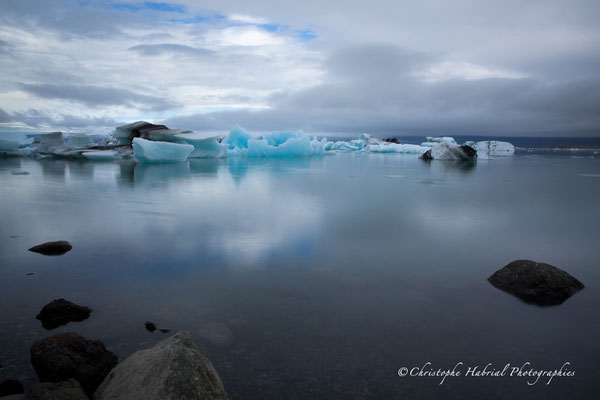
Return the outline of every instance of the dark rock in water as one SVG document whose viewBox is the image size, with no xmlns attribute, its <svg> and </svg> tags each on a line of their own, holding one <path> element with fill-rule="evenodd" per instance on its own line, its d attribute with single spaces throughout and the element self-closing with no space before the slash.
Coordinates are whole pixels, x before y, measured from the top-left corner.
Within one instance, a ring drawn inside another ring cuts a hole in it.
<svg viewBox="0 0 600 400">
<path fill-rule="evenodd" d="M 566 272 L 550 265 L 527 260 L 517 260 L 510 263 L 490 276 L 487 280 L 495 287 L 512 294 L 524 301 L 528 303 L 544 306 L 560 304 L 584 287 L 581 282 Z"/>
<path fill-rule="evenodd" d="M 164 125 L 157 125 L 149 123 L 144 124 L 131 129 L 129 139 L 134 139 L 132 138 L 139 137 L 145 139 L 149 139 L 149 132 L 156 130 L 168 130 L 169 128 Z"/>
<path fill-rule="evenodd" d="M 38 253 L 45 255 L 50 255 L 52 256 L 65 254 L 72 249 L 72 245 L 67 241 L 55 241 L 53 242 L 47 242 L 33 247 L 28 250 L 30 251 Z"/>
<path fill-rule="evenodd" d="M 24 389 L 23 385 L 20 381 L 9 379 L 5 379 L 0 382 L 0 397 L 24 393 Z"/>
<path fill-rule="evenodd" d="M 75 333 L 70 332 L 55 335 L 34 343 L 30 349 L 31 363 L 41 382 L 59 382 L 74 378 L 79 382 L 88 396 L 92 394 L 110 371 L 117 363 L 117 356 L 107 350 L 102 342 L 87 339 Z"/>
<path fill-rule="evenodd" d="M 14 171 L 10 173 L 13 175 L 27 175 L 31 174 L 27 171 Z"/>
<path fill-rule="evenodd" d="M 146 330 L 148 330 L 149 332 L 153 332 L 157 329 L 155 324 L 149 321 L 147 321 L 144 323 Z"/>
<path fill-rule="evenodd" d="M 471 147 L 467 145 L 461 145 L 460 148 L 462 150 L 465 155 L 467 159 L 473 159 L 477 158 L 477 154 L 476 150 Z"/>
<path fill-rule="evenodd" d="M 66 324 L 71 321 L 82 321 L 88 318 L 92 310 L 87 307 L 78 305 L 61 298 L 62 299 L 56 299 L 44 306 L 36 318 L 41 321 L 44 328 L 49 329 L 53 329 L 59 326 Z"/>
<path fill-rule="evenodd" d="M 136 352 L 117 365 L 110 373 L 93 395 L 93 400 L 131 400 L 135 399 L 160 400 L 193 399 L 218 400 L 228 400 L 227 395 L 218 374 L 209 360 L 200 353 L 195 345 L 189 332 L 180 332 L 162 341 L 152 348 Z"/>
<path fill-rule="evenodd" d="M 74 379 L 69 379 L 71 380 L 56 383 L 48 382 L 38 384 L 34 386 L 25 399 L 26 400 L 90 400 L 84 392 L 79 382 Z"/>
<path fill-rule="evenodd" d="M 31 276 L 35 274 L 32 272 L 24 274 L 27 276 Z"/>
<path fill-rule="evenodd" d="M 427 150 L 426 152 L 422 154 L 419 158 L 423 160 L 428 161 L 433 159 L 431 150 Z"/>
<path fill-rule="evenodd" d="M 158 330 L 162 333 L 166 333 L 170 332 L 171 329 L 161 328 Z"/>
<path fill-rule="evenodd" d="M 393 137 L 395 138 L 386 138 L 382 140 L 385 142 L 393 143 L 397 144 L 400 144 L 397 138 Z"/>
</svg>

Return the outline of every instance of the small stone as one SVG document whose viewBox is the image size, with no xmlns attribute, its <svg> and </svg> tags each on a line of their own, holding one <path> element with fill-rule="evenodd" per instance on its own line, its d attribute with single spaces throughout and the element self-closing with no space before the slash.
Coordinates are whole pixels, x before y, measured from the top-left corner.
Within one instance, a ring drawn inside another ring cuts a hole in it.
<svg viewBox="0 0 600 400">
<path fill-rule="evenodd" d="M 487 280 L 495 287 L 512 294 L 526 302 L 542 306 L 555 305 L 560 304 L 584 287 L 581 282 L 566 272 L 548 264 L 527 260 L 517 260 L 510 263 L 490 276 Z"/>
<path fill-rule="evenodd" d="M 72 245 L 67 241 L 56 241 L 52 242 L 46 242 L 42 244 L 33 247 L 28 250 L 30 251 L 51 256 L 62 255 L 66 253 L 72 249 Z"/>
<path fill-rule="evenodd" d="M 147 321 L 144 324 L 147 331 L 152 332 L 156 331 L 156 326 L 153 322 Z"/>
<path fill-rule="evenodd" d="M 171 329 L 161 328 L 158 330 L 162 333 L 167 333 L 171 331 L 169 330 Z"/>
<path fill-rule="evenodd" d="M 41 321 L 44 328 L 49 329 L 53 329 L 59 326 L 64 325 L 71 321 L 82 321 L 88 318 L 92 310 L 87 307 L 78 305 L 62 298 L 60 299 L 56 299 L 44 306 L 36 318 Z"/>
<path fill-rule="evenodd" d="M 33 272 L 29 272 L 29 273 L 24 274 L 27 276 L 35 275 L 34 274 Z"/>
</svg>

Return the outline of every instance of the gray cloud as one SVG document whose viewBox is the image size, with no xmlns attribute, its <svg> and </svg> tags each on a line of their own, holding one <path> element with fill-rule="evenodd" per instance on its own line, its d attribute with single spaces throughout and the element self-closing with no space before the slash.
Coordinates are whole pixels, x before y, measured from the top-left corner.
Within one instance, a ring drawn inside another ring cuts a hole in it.
<svg viewBox="0 0 600 400">
<path fill-rule="evenodd" d="M 177 103 L 173 102 L 166 97 L 155 96 L 140 94 L 124 89 L 108 87 L 89 85 L 59 84 L 21 84 L 22 90 L 43 98 L 54 99 L 63 99 L 81 103 L 91 107 L 115 105 L 124 105 L 162 111 L 172 108 L 177 107 Z"/>
<path fill-rule="evenodd" d="M 164 54 L 178 54 L 187 56 L 202 57 L 214 54 L 213 51 L 206 49 L 177 44 L 167 43 L 161 44 L 143 44 L 132 46 L 127 50 L 133 51 L 145 56 L 154 56 Z"/>
<path fill-rule="evenodd" d="M 52 127 L 52 129 L 67 128 L 112 127 L 119 125 L 121 122 L 109 117 L 95 117 L 83 115 L 77 115 L 65 114 L 55 117 L 49 116 L 47 112 L 42 110 L 32 109 L 23 112 L 9 113 L 0 108 L 0 123 L 9 124 L 16 124 L 28 126 L 33 128 L 48 127 Z"/>
<path fill-rule="evenodd" d="M 185 22 L 205 14 L 244 14 L 295 29 L 309 28 L 318 34 L 318 39 L 300 45 L 286 33 L 261 31 L 220 35 L 229 27 L 226 18 L 184 24 L 174 23 L 168 13 L 131 11 L 136 8 L 115 6 L 111 1 L 83 2 L 5 0 L 2 4 L 0 39 L 0 65 L 4 73 L 0 81 L 4 111 L 0 119 L 18 118 L 36 123 L 60 112 L 45 105 L 43 99 L 60 99 L 77 104 L 85 116 L 87 107 L 96 117 L 104 106 L 124 105 L 144 114 L 157 116 L 168 110 L 181 113 L 203 109 L 201 114 L 167 118 L 166 124 L 184 128 L 227 130 L 237 123 L 254 130 L 303 129 L 309 133 L 439 134 L 540 135 L 600 135 L 600 2 L 592 0 L 528 2 L 525 6 L 521 0 L 490 1 L 474 0 L 403 2 L 374 0 L 367 5 L 361 1 L 332 0 L 325 5 L 321 0 L 307 0 L 297 6 L 264 0 L 243 3 L 235 0 L 207 0 L 200 6 L 192 0 L 181 0 L 189 13 L 175 18 Z M 423 73 L 446 62 L 450 63 L 449 72 L 438 81 L 424 82 Z M 260 111 L 240 110 L 204 113 L 209 106 L 219 109 L 241 105 L 271 107 Z M 271 35 L 282 43 L 275 47 L 252 44 L 253 40 L 260 42 L 260 34 Z M 461 65 L 490 72 L 489 76 L 460 76 Z M 19 89 L 40 99 L 23 99 Z M 177 104 L 172 98 L 185 99 L 186 104 Z M 148 62 L 147 57 L 170 55 Z M 17 107 L 35 107 L 39 110 L 22 110 Z"/>
<path fill-rule="evenodd" d="M 539 135 L 598 135 L 600 125 L 600 80 L 587 78 L 569 79 L 555 83 L 547 83 L 535 78 L 463 80 L 456 79 L 435 83 L 420 82 L 413 77 L 414 69 L 437 59 L 429 55 L 424 55 L 389 45 L 374 44 L 354 46 L 335 53 L 324 62 L 327 67 L 325 83 L 303 90 L 273 94 L 272 109 L 263 111 L 235 111 L 171 118 L 165 123 L 193 129 L 227 129 L 238 123 L 253 129 L 303 129 L 308 132 L 332 132 L 352 134 L 363 132 L 404 135 L 438 133 L 498 135 L 534 134 Z"/>
</svg>

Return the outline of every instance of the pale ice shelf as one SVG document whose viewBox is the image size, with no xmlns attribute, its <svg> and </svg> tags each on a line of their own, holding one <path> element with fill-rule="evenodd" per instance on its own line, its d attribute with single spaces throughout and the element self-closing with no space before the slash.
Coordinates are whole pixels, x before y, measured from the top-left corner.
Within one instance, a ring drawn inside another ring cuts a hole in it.
<svg viewBox="0 0 600 400">
<path fill-rule="evenodd" d="M 330 141 L 326 139 L 311 138 L 300 131 L 286 131 L 265 133 L 253 136 L 240 126 L 236 126 L 226 135 L 212 135 L 180 129 L 170 129 L 163 125 L 157 125 L 142 121 L 132 123 L 117 127 L 113 133 L 102 138 L 81 134 L 66 136 L 59 132 L 40 135 L 39 145 L 34 144 L 32 139 L 22 134 L 14 134 L 0 133 L 0 155 L 12 156 L 56 157 L 86 159 L 100 161 L 126 159 L 133 159 L 142 163 L 182 162 L 190 158 L 248 157 L 253 158 L 282 157 L 316 157 L 343 152 L 352 152 L 358 154 L 379 153 L 416 155 L 426 159 L 458 159 L 487 158 L 498 155 L 508 155 L 514 153 L 514 148 L 510 143 L 493 141 L 464 143 L 471 147 L 459 146 L 453 137 L 426 137 L 427 141 L 420 145 L 399 143 L 396 139 L 379 139 L 367 134 L 360 135 L 357 139 L 345 141 Z"/>
</svg>

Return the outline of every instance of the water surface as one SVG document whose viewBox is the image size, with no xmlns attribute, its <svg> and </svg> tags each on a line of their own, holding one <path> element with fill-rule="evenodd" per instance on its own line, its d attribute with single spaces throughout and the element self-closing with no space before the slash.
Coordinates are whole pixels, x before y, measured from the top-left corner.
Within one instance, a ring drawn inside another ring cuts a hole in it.
<svg viewBox="0 0 600 400">
<path fill-rule="evenodd" d="M 31 342 L 58 332 L 73 331 L 104 342 L 121 359 L 169 335 L 144 331 L 146 319 L 173 331 L 190 330 L 202 352 L 213 362 L 231 399 L 554 398 L 598 398 L 600 391 L 597 362 L 600 351 L 599 237 L 600 160 L 589 155 L 581 157 L 523 154 L 466 165 L 436 161 L 427 164 L 413 156 L 341 154 L 319 158 L 248 160 L 194 160 L 169 166 L 24 159 L 0 159 L 0 378 L 21 378 L 28 386 L 37 382 L 28 357 Z M 514 259 L 543 261 L 564 269 L 582 281 L 587 287 L 560 306 L 543 308 L 527 304 L 489 285 L 485 278 Z M 494 368 L 531 362 L 535 369 L 555 370 L 568 361 L 577 375 L 529 386 L 526 378 L 449 378 L 440 386 L 438 378 L 398 377 L 398 369 L 426 364 L 447 370 L 460 362 L 482 368 L 490 362 Z M 44 304 L 59 296 L 94 309 L 90 319 L 46 332 L 34 317 Z M 213 321 L 228 325 L 234 336 L 233 344 L 218 346 L 201 337 L 202 326 Z M 26 251 L 33 245 L 52 240 L 69 240 L 74 250 L 60 257 L 48 257 Z"/>
</svg>

